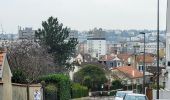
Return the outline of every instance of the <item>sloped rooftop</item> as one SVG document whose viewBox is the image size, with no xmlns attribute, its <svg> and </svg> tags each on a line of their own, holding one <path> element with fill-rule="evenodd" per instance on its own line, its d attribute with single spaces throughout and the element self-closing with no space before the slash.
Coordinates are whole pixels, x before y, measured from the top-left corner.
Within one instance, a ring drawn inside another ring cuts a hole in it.
<svg viewBox="0 0 170 100">
<path fill-rule="evenodd" d="M 153 63 L 155 58 L 149 55 L 146 55 L 145 58 L 145 62 L 148 63 Z M 144 60 L 144 56 L 142 55 L 138 55 L 137 58 L 137 62 L 143 62 Z"/>
<path fill-rule="evenodd" d="M 143 77 L 143 73 L 142 73 L 133 67 L 131 66 L 124 66 L 120 67 L 117 67 L 112 69 L 112 70 L 116 70 L 116 69 L 121 72 L 125 74 L 127 77 L 132 78 L 139 78 Z"/>
</svg>

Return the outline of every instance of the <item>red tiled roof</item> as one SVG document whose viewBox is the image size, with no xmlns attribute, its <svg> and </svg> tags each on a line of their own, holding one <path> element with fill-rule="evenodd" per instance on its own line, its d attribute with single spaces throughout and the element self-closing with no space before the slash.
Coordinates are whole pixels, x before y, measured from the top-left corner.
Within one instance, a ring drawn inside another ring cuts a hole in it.
<svg viewBox="0 0 170 100">
<path fill-rule="evenodd" d="M 128 59 L 131 55 L 132 54 L 125 53 L 123 54 L 118 54 L 117 57 L 122 60 L 127 61 Z"/>
<path fill-rule="evenodd" d="M 0 65 L 2 65 L 3 59 L 3 53 L 0 53 Z"/>
<path fill-rule="evenodd" d="M 0 65 L 2 65 L 3 59 L 3 53 L 0 53 Z"/>
<path fill-rule="evenodd" d="M 102 55 L 101 61 L 109 61 L 114 59 L 115 57 L 111 55 L 104 55 L 103 57 Z"/>
<path fill-rule="evenodd" d="M 0 52 L 0 79 L 2 76 L 2 68 L 3 58 L 3 54 L 4 53 Z"/>
<path fill-rule="evenodd" d="M 145 55 L 145 62 L 148 63 L 153 63 L 154 59 L 155 58 L 150 55 Z M 144 60 L 144 56 L 142 55 L 138 55 L 137 58 L 137 62 L 143 62 Z"/>
<path fill-rule="evenodd" d="M 143 74 L 139 71 L 133 67 L 131 66 L 124 66 L 120 67 L 117 67 L 112 70 L 116 70 L 116 69 L 120 71 L 121 72 L 122 72 L 126 75 L 131 78 L 139 78 L 143 77 Z"/>
</svg>

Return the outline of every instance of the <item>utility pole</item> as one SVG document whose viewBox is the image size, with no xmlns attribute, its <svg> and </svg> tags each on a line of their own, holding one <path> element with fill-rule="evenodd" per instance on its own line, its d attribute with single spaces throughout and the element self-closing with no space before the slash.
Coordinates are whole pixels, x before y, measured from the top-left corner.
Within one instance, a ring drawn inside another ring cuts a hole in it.
<svg viewBox="0 0 170 100">
<path fill-rule="evenodd" d="M 159 72 L 160 74 L 159 70 L 160 72 L 159 67 L 159 0 L 157 0 L 157 99 L 159 99 Z"/>
</svg>

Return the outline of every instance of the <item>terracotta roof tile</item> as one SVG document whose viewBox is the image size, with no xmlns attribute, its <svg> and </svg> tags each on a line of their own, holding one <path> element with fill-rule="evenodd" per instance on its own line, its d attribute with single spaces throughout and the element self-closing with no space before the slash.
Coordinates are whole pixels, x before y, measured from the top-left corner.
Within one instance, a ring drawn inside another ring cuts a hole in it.
<svg viewBox="0 0 170 100">
<path fill-rule="evenodd" d="M 0 53 L 0 79 L 2 76 L 2 69 L 3 57 L 3 53 Z"/>
<path fill-rule="evenodd" d="M 148 63 L 153 63 L 154 59 L 155 58 L 150 55 L 145 55 L 145 62 Z M 144 60 L 144 56 L 142 55 L 138 55 L 137 58 L 137 62 L 143 62 Z"/>
<path fill-rule="evenodd" d="M 104 55 L 103 57 L 102 55 L 101 61 L 109 61 L 114 59 L 115 57 L 111 55 Z"/>
<path fill-rule="evenodd" d="M 118 54 L 117 57 L 122 60 L 127 61 L 128 59 L 131 55 L 132 54 L 125 53 L 123 54 Z"/>
<path fill-rule="evenodd" d="M 143 77 L 143 74 L 139 71 L 133 67 L 131 66 L 123 66 L 121 67 L 117 67 L 112 70 L 115 70 L 116 69 L 120 71 L 121 72 L 122 72 L 128 76 L 128 77 L 133 78 L 138 78 Z"/>
</svg>

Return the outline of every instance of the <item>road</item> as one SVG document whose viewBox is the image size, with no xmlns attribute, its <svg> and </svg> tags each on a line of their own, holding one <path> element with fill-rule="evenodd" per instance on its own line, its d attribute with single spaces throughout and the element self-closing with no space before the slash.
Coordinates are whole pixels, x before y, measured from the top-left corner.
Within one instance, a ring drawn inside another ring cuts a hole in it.
<svg viewBox="0 0 170 100">
<path fill-rule="evenodd" d="M 87 97 L 76 99 L 71 99 L 74 100 L 114 100 L 114 97 L 112 96 L 108 97 Z"/>
</svg>

